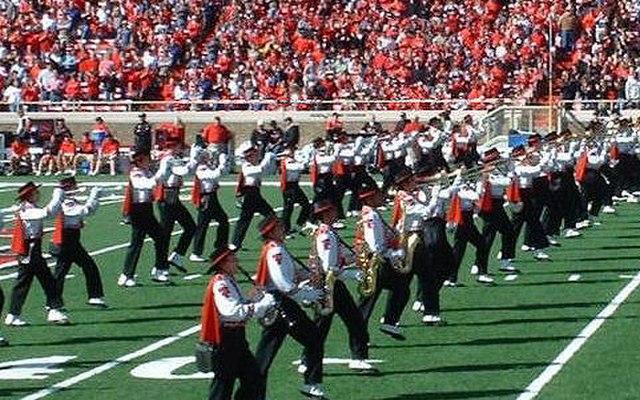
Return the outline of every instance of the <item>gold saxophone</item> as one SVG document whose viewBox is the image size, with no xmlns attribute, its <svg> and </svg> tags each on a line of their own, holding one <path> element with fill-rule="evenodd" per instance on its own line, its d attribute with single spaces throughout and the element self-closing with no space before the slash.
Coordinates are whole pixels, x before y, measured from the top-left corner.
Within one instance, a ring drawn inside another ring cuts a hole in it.
<svg viewBox="0 0 640 400">
<path fill-rule="evenodd" d="M 372 252 L 364 239 L 364 233 L 362 224 L 362 220 L 357 223 L 356 234 L 356 239 L 354 245 L 354 250 L 357 256 L 356 259 L 356 265 L 363 272 L 364 276 L 358 287 L 360 294 L 364 297 L 371 297 L 374 293 L 376 289 L 378 272 L 383 262 L 381 255 Z"/>
<path fill-rule="evenodd" d="M 314 309 L 317 315 L 323 316 L 327 316 L 333 313 L 334 305 L 334 298 L 333 293 L 336 280 L 336 275 L 334 271 L 330 270 L 325 274 L 318 256 L 317 247 L 317 243 L 314 237 L 309 258 L 309 267 L 313 275 L 312 282 L 315 287 L 322 289 L 324 295 L 321 300 L 314 304 Z"/>
</svg>

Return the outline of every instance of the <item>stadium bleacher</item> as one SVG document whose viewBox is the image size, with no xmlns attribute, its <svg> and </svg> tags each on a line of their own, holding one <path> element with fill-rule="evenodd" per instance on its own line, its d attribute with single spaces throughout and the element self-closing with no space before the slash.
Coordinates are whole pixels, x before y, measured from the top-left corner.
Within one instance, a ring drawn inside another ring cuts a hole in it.
<svg viewBox="0 0 640 400">
<path fill-rule="evenodd" d="M 590 0 L 551 2 L 494 0 L 434 1 L 419 0 L 335 1 L 215 1 L 187 0 L 141 2 L 133 0 L 94 3 L 81 0 L 66 2 L 50 0 L 37 2 L 3 2 L 0 49 L 0 87 L 8 103 L 51 101 L 46 110 L 64 110 L 69 101 L 121 101 L 107 106 L 96 104 L 83 106 L 82 111 L 126 110 L 126 100 L 177 102 L 156 105 L 149 108 L 206 109 L 210 106 L 189 106 L 178 101 L 275 99 L 280 101 L 348 99 L 379 100 L 412 99 L 473 99 L 516 98 L 536 102 L 561 99 L 615 99 L 625 97 L 625 83 L 636 67 L 640 47 L 639 8 L 636 1 Z M 549 100 L 546 75 L 549 44 L 549 20 L 554 24 L 554 90 Z M 375 108 L 398 109 L 436 107 L 423 103 L 390 103 Z M 227 108 L 273 107 L 277 105 L 233 106 Z M 468 108 L 483 108 L 488 105 L 479 101 Z M 595 72 L 604 74 L 603 79 L 592 79 Z M 299 104 L 298 109 L 310 109 L 310 104 Z"/>
</svg>

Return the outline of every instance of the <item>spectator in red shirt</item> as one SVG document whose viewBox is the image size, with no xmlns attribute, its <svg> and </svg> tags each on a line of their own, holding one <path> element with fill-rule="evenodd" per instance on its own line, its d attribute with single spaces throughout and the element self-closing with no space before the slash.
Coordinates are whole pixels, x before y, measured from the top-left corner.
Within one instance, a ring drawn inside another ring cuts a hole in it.
<svg viewBox="0 0 640 400">
<path fill-rule="evenodd" d="M 11 169 L 8 175 L 13 175 L 18 173 L 19 168 L 21 164 L 23 164 L 28 167 L 30 171 L 32 167 L 31 162 L 31 156 L 29 152 L 29 144 L 24 136 L 20 135 L 12 142 L 11 146 L 11 150 L 10 163 Z"/>
<path fill-rule="evenodd" d="M 76 156 L 74 160 L 74 170 L 76 170 L 81 160 L 85 160 L 88 162 L 89 166 L 88 170 L 90 173 L 94 171 L 94 167 L 96 160 L 96 148 L 94 143 L 90 137 L 89 132 L 83 132 L 81 140 L 78 146 L 78 151 Z"/>
<path fill-rule="evenodd" d="M 205 141 L 209 146 L 210 149 L 215 152 L 223 152 L 227 153 L 229 143 L 231 138 L 231 134 L 227 127 L 222 123 L 220 117 L 215 117 L 215 122 L 210 124 L 206 125 L 203 130 L 203 136 Z"/>
<path fill-rule="evenodd" d="M 112 133 L 107 133 L 98 153 L 98 159 L 97 157 L 96 167 L 92 174 L 93 175 L 97 175 L 100 171 L 102 166 L 106 161 L 109 165 L 110 169 L 110 175 L 115 177 L 116 173 L 116 164 L 119 158 L 120 145 L 117 139 L 113 137 Z"/>
<path fill-rule="evenodd" d="M 60 170 L 65 173 L 69 173 L 74 177 L 76 173 L 75 163 L 76 153 L 76 144 L 73 140 L 70 135 L 65 135 L 61 144 L 58 157 L 58 163 Z"/>
</svg>

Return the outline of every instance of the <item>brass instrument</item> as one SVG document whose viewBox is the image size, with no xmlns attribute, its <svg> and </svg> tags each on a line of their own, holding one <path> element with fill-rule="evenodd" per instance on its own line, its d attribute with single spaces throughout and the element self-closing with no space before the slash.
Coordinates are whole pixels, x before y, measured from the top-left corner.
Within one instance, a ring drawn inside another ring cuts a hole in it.
<svg viewBox="0 0 640 400">
<path fill-rule="evenodd" d="M 408 235 L 404 234 L 400 234 L 394 229 L 388 225 L 381 216 L 380 220 L 382 221 L 385 230 L 386 240 L 390 247 L 396 250 L 401 250 L 404 252 L 404 256 L 393 257 L 389 260 L 392 268 L 397 272 L 401 274 L 408 274 L 411 270 L 411 264 L 406 262 Z"/>
<path fill-rule="evenodd" d="M 318 256 L 316 238 L 313 236 L 313 243 L 311 247 L 311 251 L 309 257 L 309 268 L 312 272 L 312 283 L 315 287 L 323 289 L 323 298 L 313 305 L 315 312 L 321 316 L 327 316 L 333 313 L 334 304 L 333 300 L 334 300 L 333 292 L 336 279 L 336 275 L 334 271 L 330 270 L 325 274 Z"/>
<path fill-rule="evenodd" d="M 356 265 L 363 273 L 364 277 L 358 287 L 360 294 L 364 297 L 371 297 L 375 292 L 377 284 L 377 274 L 382 265 L 383 261 L 382 257 L 378 254 L 372 252 L 364 239 L 363 240 L 364 234 L 362 221 L 357 222 L 356 235 L 356 239 L 354 247 L 354 250 L 357 256 L 356 259 Z"/>
<path fill-rule="evenodd" d="M 276 293 L 272 293 L 277 303 L 273 307 L 266 311 L 264 316 L 258 319 L 258 321 L 262 326 L 267 327 L 272 326 L 276 321 L 281 316 L 286 319 L 286 315 L 279 305 L 280 301 L 279 295 Z M 259 298 L 263 297 L 266 291 L 264 287 L 257 284 L 250 274 L 242 267 L 238 266 L 238 270 L 244 275 L 253 286 L 257 297 Z"/>
</svg>

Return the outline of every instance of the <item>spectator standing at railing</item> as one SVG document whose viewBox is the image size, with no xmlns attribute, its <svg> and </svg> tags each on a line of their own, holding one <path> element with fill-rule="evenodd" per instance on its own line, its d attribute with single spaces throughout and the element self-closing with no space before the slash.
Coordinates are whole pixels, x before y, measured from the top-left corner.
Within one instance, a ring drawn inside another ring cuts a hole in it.
<svg viewBox="0 0 640 400">
<path fill-rule="evenodd" d="M 139 117 L 139 122 L 134 126 L 133 133 L 135 142 L 135 148 L 143 152 L 147 153 L 151 151 L 152 145 L 152 129 L 150 124 L 146 120 L 146 113 L 141 113 L 137 116 Z"/>
<path fill-rule="evenodd" d="M 213 123 L 206 125 L 203 129 L 203 137 L 208 146 L 209 150 L 215 154 L 226 153 L 228 152 L 228 145 L 231 138 L 231 134 L 228 128 L 221 122 L 221 118 L 216 116 Z"/>
<path fill-rule="evenodd" d="M 628 102 L 628 107 L 634 108 L 640 106 L 640 67 L 633 72 L 629 74 L 625 84 L 625 97 Z"/>
<path fill-rule="evenodd" d="M 285 126 L 284 131 L 284 148 L 297 149 L 299 143 L 300 137 L 300 130 L 298 125 L 294 123 L 291 117 L 288 117 L 284 119 Z"/>
</svg>

